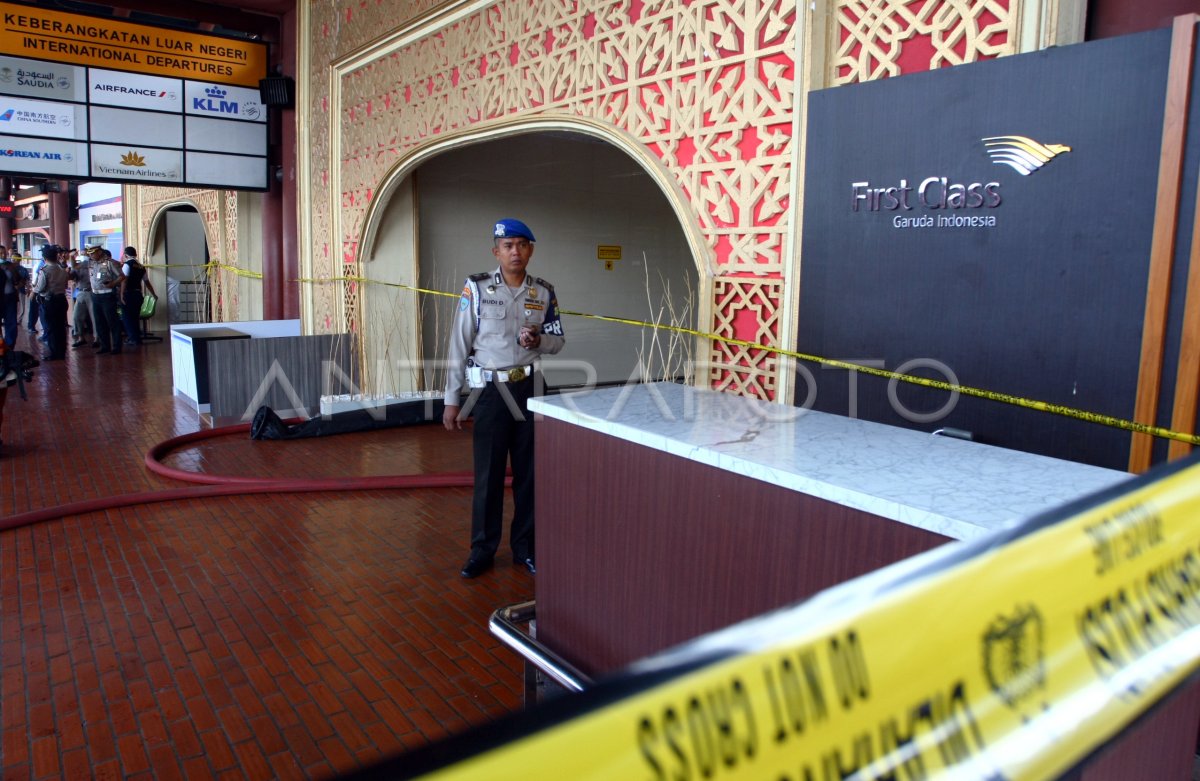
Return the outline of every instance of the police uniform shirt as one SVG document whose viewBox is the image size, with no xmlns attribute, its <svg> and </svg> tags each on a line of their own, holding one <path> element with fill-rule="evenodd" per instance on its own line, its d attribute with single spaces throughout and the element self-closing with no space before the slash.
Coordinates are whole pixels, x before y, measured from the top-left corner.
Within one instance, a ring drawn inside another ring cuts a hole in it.
<svg viewBox="0 0 1200 781">
<path fill-rule="evenodd" d="M 66 269 L 57 262 L 46 262 L 40 270 L 35 285 L 34 292 L 41 295 L 61 295 L 65 294 L 68 278 Z"/>
<path fill-rule="evenodd" d="M 91 290 L 94 294 L 110 294 L 116 292 L 116 288 L 105 286 L 110 282 L 119 279 L 119 270 L 113 260 L 106 259 L 90 262 Z"/>
<path fill-rule="evenodd" d="M 556 354 L 562 349 L 565 339 L 553 287 L 543 280 L 528 274 L 519 288 L 509 289 L 498 267 L 494 272 L 473 275 L 466 280 L 458 305 L 450 335 L 447 380 L 444 398 L 445 405 L 461 405 L 460 395 L 465 387 L 465 374 L 468 358 L 472 358 L 475 365 L 490 369 L 505 369 L 532 364 L 540 354 Z M 528 349 L 517 344 L 520 331 L 524 324 L 536 325 L 540 332 L 540 345 L 535 349 Z"/>
</svg>

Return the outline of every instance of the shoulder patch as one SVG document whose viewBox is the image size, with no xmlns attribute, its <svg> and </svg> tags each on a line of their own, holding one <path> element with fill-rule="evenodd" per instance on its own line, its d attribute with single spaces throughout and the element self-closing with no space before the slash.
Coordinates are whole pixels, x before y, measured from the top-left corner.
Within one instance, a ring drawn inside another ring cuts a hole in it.
<svg viewBox="0 0 1200 781">
<path fill-rule="evenodd" d="M 539 277 L 534 277 L 534 282 L 544 287 L 553 293 L 554 288 L 552 284 L 543 279 Z"/>
<path fill-rule="evenodd" d="M 491 272 L 480 272 L 482 273 L 472 274 L 467 278 L 471 280 L 477 282 L 485 281 L 491 277 Z"/>
</svg>

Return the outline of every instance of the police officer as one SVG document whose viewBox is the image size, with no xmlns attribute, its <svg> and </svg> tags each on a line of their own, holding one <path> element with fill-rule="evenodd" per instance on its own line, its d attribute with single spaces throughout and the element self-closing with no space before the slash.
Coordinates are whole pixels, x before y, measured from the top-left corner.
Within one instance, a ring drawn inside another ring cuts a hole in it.
<svg viewBox="0 0 1200 781">
<path fill-rule="evenodd" d="M 68 306 L 65 293 L 68 280 L 68 272 L 59 262 L 59 248 L 54 245 L 45 245 L 40 249 L 44 263 L 37 274 L 34 289 L 42 309 L 42 320 L 46 333 L 48 352 L 42 360 L 64 360 L 66 353 L 66 338 Z"/>
<path fill-rule="evenodd" d="M 511 453 L 514 514 L 509 536 L 514 562 L 535 573 L 534 520 L 533 419 L 526 405 L 542 382 L 536 362 L 541 354 L 558 354 L 565 342 L 553 286 L 543 280 L 525 272 L 534 251 L 534 235 L 522 221 L 504 218 L 493 225 L 493 253 L 499 264 L 495 271 L 469 276 L 464 286 L 450 336 L 443 425 L 450 431 L 462 428 L 462 421 L 469 413 L 474 417 L 473 446 L 475 474 L 470 555 L 460 574 L 473 579 L 491 567 L 502 536 L 503 493 L 507 459 Z M 465 405 L 460 398 L 466 384 L 471 392 Z"/>
</svg>

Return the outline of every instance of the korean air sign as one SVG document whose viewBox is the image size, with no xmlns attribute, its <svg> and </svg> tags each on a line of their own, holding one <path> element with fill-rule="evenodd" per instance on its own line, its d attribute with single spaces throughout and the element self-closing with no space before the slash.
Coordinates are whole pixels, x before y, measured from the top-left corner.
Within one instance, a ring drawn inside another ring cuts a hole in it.
<svg viewBox="0 0 1200 781">
<path fill-rule="evenodd" d="M 186 113 L 190 115 L 229 119 L 236 119 L 254 122 L 266 122 L 267 112 L 261 101 L 257 90 L 234 86 L 213 84 L 203 82 L 187 81 L 185 89 L 185 99 Z"/>
</svg>

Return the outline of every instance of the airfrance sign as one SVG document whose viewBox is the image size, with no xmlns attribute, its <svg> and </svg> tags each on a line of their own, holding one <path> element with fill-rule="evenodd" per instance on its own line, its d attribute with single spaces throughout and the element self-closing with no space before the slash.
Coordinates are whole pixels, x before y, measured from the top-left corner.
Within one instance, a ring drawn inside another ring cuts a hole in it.
<svg viewBox="0 0 1200 781">
<path fill-rule="evenodd" d="M 0 3 L 0 51 L 44 60 L 181 78 L 195 78 L 255 88 L 267 71 L 267 45 L 261 42 L 192 33 L 126 22 L 106 17 L 94 17 L 8 3 Z"/>
<path fill-rule="evenodd" d="M 180 80 L 150 76 L 146 76 L 96 69 L 89 69 L 89 103 L 177 113 L 182 109 L 183 84 Z"/>
<path fill-rule="evenodd" d="M 919 182 L 902 177 L 898 183 L 880 185 L 867 180 L 851 182 L 851 209 L 855 212 L 893 212 L 891 223 L 893 228 L 993 228 L 998 224 L 994 210 L 1003 204 L 1000 181 L 964 181 L 945 175 L 935 175 L 922 178 Z M 1069 146 L 1058 144 L 1044 145 L 1025 136 L 994 136 L 981 139 L 993 164 L 1010 166 L 1024 177 L 1034 173 L 1059 154 L 1071 151 Z"/>
</svg>

